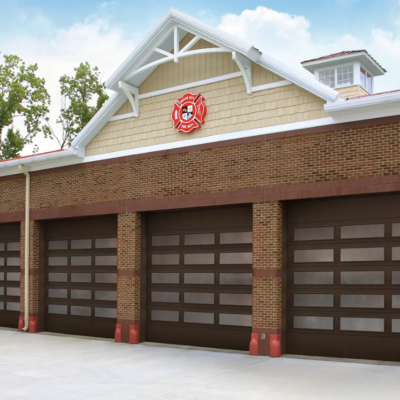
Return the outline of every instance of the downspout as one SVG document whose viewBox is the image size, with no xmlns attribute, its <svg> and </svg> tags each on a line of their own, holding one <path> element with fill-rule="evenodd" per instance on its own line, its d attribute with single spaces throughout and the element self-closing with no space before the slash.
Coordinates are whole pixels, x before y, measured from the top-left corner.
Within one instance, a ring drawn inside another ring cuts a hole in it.
<svg viewBox="0 0 400 400">
<path fill-rule="evenodd" d="M 29 241 L 30 237 L 29 235 L 30 219 L 30 174 L 23 165 L 19 165 L 18 167 L 21 172 L 25 175 L 26 179 L 26 186 L 25 213 L 25 257 L 24 261 L 25 269 L 25 280 L 24 317 L 24 326 L 23 331 L 28 331 L 29 327 L 29 265 L 30 253 L 29 255 L 30 245 Z"/>
</svg>

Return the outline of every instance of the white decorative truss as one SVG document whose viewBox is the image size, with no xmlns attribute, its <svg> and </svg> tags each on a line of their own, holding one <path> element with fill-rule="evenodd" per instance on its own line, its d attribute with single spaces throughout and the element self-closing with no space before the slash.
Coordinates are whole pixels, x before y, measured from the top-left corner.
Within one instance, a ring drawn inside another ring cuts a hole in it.
<svg viewBox="0 0 400 400">
<path fill-rule="evenodd" d="M 141 83 L 158 66 L 168 62 L 173 62 L 178 63 L 180 59 L 187 57 L 207 54 L 224 53 L 231 53 L 233 59 L 239 67 L 240 74 L 242 75 L 246 86 L 247 94 L 252 94 L 252 61 L 238 52 L 229 48 L 214 44 L 216 47 L 191 50 L 196 43 L 203 39 L 207 41 L 209 39 L 197 34 L 180 50 L 180 41 L 188 32 L 176 24 L 167 34 L 160 39 L 158 44 L 149 52 L 146 61 L 133 68 L 126 74 L 123 81 L 118 81 L 118 87 L 119 91 L 125 94 L 132 106 L 133 112 L 132 116 L 139 117 L 139 91 L 138 87 L 130 83 L 135 82 Z"/>
</svg>

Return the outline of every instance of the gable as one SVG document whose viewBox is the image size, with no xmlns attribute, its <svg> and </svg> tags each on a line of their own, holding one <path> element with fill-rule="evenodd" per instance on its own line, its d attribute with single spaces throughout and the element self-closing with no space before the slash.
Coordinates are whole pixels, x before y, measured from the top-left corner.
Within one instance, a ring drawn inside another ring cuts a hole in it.
<svg viewBox="0 0 400 400">
<path fill-rule="evenodd" d="M 107 88 L 116 91 L 116 95 L 73 143 L 74 148 L 83 144 L 87 155 L 94 155 L 157 145 L 182 142 L 176 146 L 182 146 L 183 140 L 229 133 L 240 135 L 254 135 L 250 130 L 295 122 L 320 119 L 328 116 L 324 111 L 325 102 L 337 101 L 338 93 L 316 81 L 310 76 L 298 73 L 290 67 L 262 53 L 252 45 L 194 19 L 172 8 L 160 23 L 131 54 L 106 83 Z M 208 110 L 206 121 L 202 128 L 188 135 L 176 132 L 172 127 L 171 114 L 174 101 L 189 91 L 201 93 L 205 97 Z"/>
</svg>

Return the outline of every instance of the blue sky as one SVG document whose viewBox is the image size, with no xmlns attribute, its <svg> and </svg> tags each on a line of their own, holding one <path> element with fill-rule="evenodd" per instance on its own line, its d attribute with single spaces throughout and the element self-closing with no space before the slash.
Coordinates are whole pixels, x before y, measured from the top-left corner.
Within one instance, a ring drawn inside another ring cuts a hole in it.
<svg viewBox="0 0 400 400">
<path fill-rule="evenodd" d="M 300 61 L 343 50 L 366 49 L 388 70 L 387 76 L 376 79 L 377 91 L 383 91 L 400 88 L 400 0 L 255 0 L 221 0 L 183 1 L 149 0 L 145 1 L 127 0 L 70 0 L 66 1 L 44 0 L 0 0 L 1 5 L 0 24 L 0 52 L 18 55 L 30 63 L 38 63 L 40 74 L 46 78 L 47 86 L 52 98 L 51 116 L 54 124 L 60 105 L 58 79 L 62 74 L 73 74 L 73 68 L 83 61 L 88 61 L 93 65 L 97 65 L 103 73 L 104 79 L 108 78 L 113 72 L 170 7 L 175 7 L 214 26 L 225 30 L 250 42 L 267 54 L 299 68 Z M 41 152 L 55 147 L 51 142 L 40 147 Z"/>
</svg>

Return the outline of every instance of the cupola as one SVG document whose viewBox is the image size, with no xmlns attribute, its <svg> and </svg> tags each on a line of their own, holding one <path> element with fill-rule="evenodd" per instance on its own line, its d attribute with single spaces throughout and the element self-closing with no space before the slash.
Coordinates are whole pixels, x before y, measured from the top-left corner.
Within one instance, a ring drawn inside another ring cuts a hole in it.
<svg viewBox="0 0 400 400">
<path fill-rule="evenodd" d="M 354 51 L 345 51 L 302 62 L 302 66 L 310 72 L 314 74 L 315 79 L 327 86 L 338 91 L 340 96 L 344 98 L 350 98 L 360 96 L 374 94 L 374 78 L 383 75 L 387 72 L 366 50 L 356 50 Z"/>
</svg>

